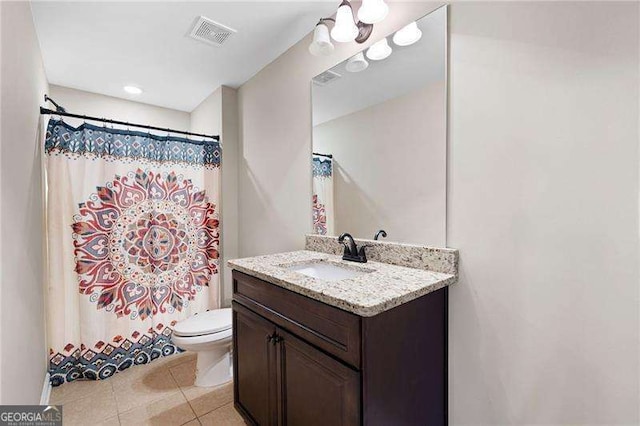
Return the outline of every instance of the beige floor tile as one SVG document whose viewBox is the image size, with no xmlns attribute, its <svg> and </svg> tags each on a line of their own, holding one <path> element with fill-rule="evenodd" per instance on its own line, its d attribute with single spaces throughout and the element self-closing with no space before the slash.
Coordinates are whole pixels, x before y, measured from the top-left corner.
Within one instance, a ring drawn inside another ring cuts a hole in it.
<svg viewBox="0 0 640 426">
<path fill-rule="evenodd" d="M 109 380 L 76 380 L 53 388 L 50 397 L 49 404 L 56 405 L 65 404 L 87 396 L 91 394 L 103 392 L 112 392 L 112 386 Z"/>
<path fill-rule="evenodd" d="M 180 390 L 167 368 L 155 368 L 144 371 L 146 374 L 136 374 L 136 377 L 117 383 L 113 383 L 114 394 L 117 404 L 118 412 L 123 413 L 137 407 L 140 407 L 168 397 L 180 391 Z"/>
<path fill-rule="evenodd" d="M 111 417 L 102 421 L 97 421 L 97 420 L 90 423 L 93 426 L 119 426 L 120 422 L 118 417 L 117 415 L 112 417 Z M 65 421 L 65 426 L 66 426 L 66 422 Z"/>
<path fill-rule="evenodd" d="M 170 367 L 169 369 L 173 377 L 181 388 L 187 388 L 193 386 L 195 381 L 196 360 L 194 359 L 178 365 Z"/>
<path fill-rule="evenodd" d="M 174 425 L 178 426 L 195 419 L 196 416 L 189 404 L 181 392 L 179 392 L 167 398 L 130 410 L 119 415 L 121 425 Z"/>
<path fill-rule="evenodd" d="M 200 426 L 201 424 L 199 420 L 197 419 L 195 419 L 191 421 L 187 423 L 181 426 Z"/>
<path fill-rule="evenodd" d="M 197 353 L 193 352 L 182 352 L 182 353 L 160 358 L 160 359 L 156 361 L 162 363 L 166 366 L 170 368 L 181 364 L 186 362 L 195 361 Z"/>
<path fill-rule="evenodd" d="M 98 393 L 93 393 L 83 398 L 64 404 L 63 409 L 63 422 L 65 426 L 104 424 L 118 424 L 117 415 L 117 407 L 113 392 L 102 391 Z M 107 422 L 110 418 L 113 422 L 111 423 Z"/>
<path fill-rule="evenodd" d="M 219 408 L 228 403 L 233 401 L 233 382 L 230 382 L 221 386 L 213 388 L 206 388 L 193 386 L 186 388 L 182 388 L 183 393 L 196 414 L 199 417 L 211 411 Z"/>
<path fill-rule="evenodd" d="M 108 379 L 111 382 L 114 389 L 123 384 L 135 380 L 140 380 L 144 377 L 159 371 L 163 371 L 168 373 L 168 369 L 166 365 L 158 361 L 155 361 L 148 364 L 138 365 L 134 365 L 123 371 L 116 374 L 112 377 Z"/>
<path fill-rule="evenodd" d="M 233 403 L 229 403 L 199 418 L 199 420 L 202 426 L 225 426 L 246 425 L 243 419 L 233 406 Z"/>
</svg>

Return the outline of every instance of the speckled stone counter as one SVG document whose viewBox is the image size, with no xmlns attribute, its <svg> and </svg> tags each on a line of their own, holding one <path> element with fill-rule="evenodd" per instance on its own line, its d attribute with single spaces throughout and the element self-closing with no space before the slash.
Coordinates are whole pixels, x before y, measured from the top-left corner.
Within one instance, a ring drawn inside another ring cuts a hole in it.
<svg viewBox="0 0 640 426">
<path fill-rule="evenodd" d="M 344 261 L 339 256 L 317 251 L 299 251 L 232 260 L 228 261 L 230 267 L 241 272 L 254 276 L 281 287 L 344 310 L 366 317 L 373 316 L 429 293 L 453 284 L 457 281 L 457 269 L 451 273 L 444 273 L 371 261 L 363 264 Z M 296 265 L 315 262 L 326 262 L 338 264 L 343 267 L 367 272 L 352 278 L 330 281 L 310 277 L 287 268 Z M 457 250 L 455 254 L 455 263 L 457 268 Z"/>
<path fill-rule="evenodd" d="M 355 240 L 358 246 L 367 245 L 367 258 L 371 261 L 376 261 L 394 265 L 403 266 L 456 275 L 458 274 L 458 263 L 459 255 L 457 249 L 432 247 L 423 245 L 371 240 L 356 238 Z M 344 247 L 335 236 L 329 236 L 308 234 L 306 238 L 305 249 L 336 255 L 342 255 Z"/>
</svg>

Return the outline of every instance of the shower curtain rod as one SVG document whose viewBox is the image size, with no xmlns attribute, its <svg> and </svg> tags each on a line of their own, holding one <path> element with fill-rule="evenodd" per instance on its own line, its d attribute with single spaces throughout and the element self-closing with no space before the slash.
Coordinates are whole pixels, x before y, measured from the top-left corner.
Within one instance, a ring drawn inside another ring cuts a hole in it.
<svg viewBox="0 0 640 426">
<path fill-rule="evenodd" d="M 333 158 L 333 155 L 331 154 L 324 154 L 313 152 L 312 153 L 313 155 L 325 157 L 329 158 Z"/>
<path fill-rule="evenodd" d="M 45 102 L 50 101 L 56 106 L 57 110 L 52 110 L 44 107 L 40 107 L 40 115 L 56 115 L 69 117 L 112 124 L 127 126 L 160 131 L 165 131 L 169 133 L 183 134 L 185 135 L 209 138 L 219 142 L 219 135 L 211 135 L 195 133 L 177 130 L 169 128 L 164 128 L 127 122 L 109 119 L 69 113 L 49 97 L 45 94 Z"/>
</svg>

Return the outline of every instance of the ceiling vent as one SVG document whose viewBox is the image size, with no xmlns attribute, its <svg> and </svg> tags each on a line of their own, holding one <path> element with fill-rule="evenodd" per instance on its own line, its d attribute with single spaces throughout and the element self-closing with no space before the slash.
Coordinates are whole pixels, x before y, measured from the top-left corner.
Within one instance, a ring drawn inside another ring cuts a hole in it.
<svg viewBox="0 0 640 426">
<path fill-rule="evenodd" d="M 320 86 L 325 86 L 337 79 L 341 78 L 341 75 L 339 73 L 329 70 L 326 71 L 318 75 L 312 79 L 313 83 Z"/>
<path fill-rule="evenodd" d="M 196 20 L 189 34 L 189 37 L 208 44 L 216 46 L 222 46 L 227 41 L 229 37 L 236 33 L 237 31 L 224 25 L 218 23 L 200 15 Z"/>
</svg>

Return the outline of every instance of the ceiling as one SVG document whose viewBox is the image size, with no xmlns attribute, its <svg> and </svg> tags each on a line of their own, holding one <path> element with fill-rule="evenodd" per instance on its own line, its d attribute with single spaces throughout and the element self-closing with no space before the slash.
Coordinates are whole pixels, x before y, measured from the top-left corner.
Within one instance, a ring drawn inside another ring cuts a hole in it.
<svg viewBox="0 0 640 426">
<path fill-rule="evenodd" d="M 406 94 L 437 81 L 443 81 L 446 77 L 446 8 L 439 8 L 416 22 L 423 33 L 421 39 L 413 45 L 402 47 L 394 45 L 391 37 L 386 37 L 393 50 L 389 57 L 380 61 L 368 60 L 369 66 L 365 70 L 355 73 L 348 72 L 345 68 L 347 60 L 330 69 L 342 76 L 324 86 L 312 85 L 313 121 L 314 126 Z"/>
<path fill-rule="evenodd" d="M 302 2 L 244 2 L 236 1 L 214 2 L 82 2 L 35 1 L 31 3 L 47 77 L 50 83 L 189 112 L 220 85 L 238 87 L 297 42 L 313 29 L 319 17 L 334 14 L 336 7 L 336 1 Z M 238 31 L 220 48 L 196 41 L 186 36 L 196 19 L 200 14 Z M 122 88 L 126 85 L 140 86 L 144 92 L 136 97 L 126 94 Z"/>
</svg>

